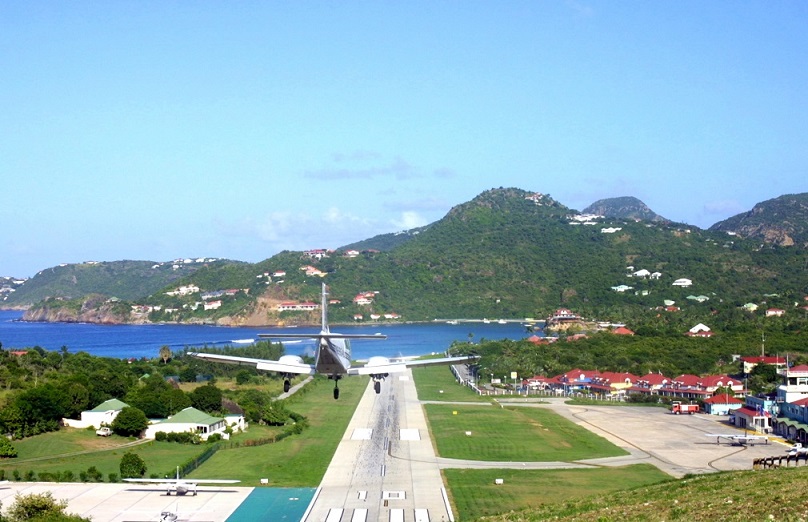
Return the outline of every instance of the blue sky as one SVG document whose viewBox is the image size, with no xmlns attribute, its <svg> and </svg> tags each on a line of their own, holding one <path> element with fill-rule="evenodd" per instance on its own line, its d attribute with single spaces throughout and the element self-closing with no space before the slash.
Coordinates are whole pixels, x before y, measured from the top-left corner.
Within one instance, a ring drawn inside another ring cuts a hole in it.
<svg viewBox="0 0 808 522">
<path fill-rule="evenodd" d="M 161 261 L 184 257 L 221 257 L 257 262 L 285 249 L 332 248 L 377 235 L 428 224 L 487 189 L 505 186 L 546 193 L 578 211 L 602 197 L 635 196 L 665 217 L 705 228 L 775 196 L 808 191 L 808 2 L 658 2 L 554 1 L 260 2 L 145 1 L 0 2 L 0 168 L 5 198 L 0 210 L 0 275 L 26 277 L 53 265 L 91 260 L 143 259 Z"/>
</svg>

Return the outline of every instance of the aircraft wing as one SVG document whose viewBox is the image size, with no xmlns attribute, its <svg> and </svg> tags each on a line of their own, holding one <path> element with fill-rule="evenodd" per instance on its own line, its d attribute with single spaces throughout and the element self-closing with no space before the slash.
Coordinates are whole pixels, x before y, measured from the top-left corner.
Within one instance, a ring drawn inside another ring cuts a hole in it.
<svg viewBox="0 0 808 522">
<path fill-rule="evenodd" d="M 258 334 L 258 338 L 281 339 L 378 339 L 383 340 L 388 337 L 380 333 L 372 334 L 348 334 L 325 332 L 320 333 L 304 334 Z"/>
<path fill-rule="evenodd" d="M 303 363 L 299 357 L 293 356 L 284 356 L 279 361 L 214 354 L 195 352 L 189 352 L 188 355 L 205 360 L 253 366 L 260 370 L 270 371 L 283 373 L 313 375 L 316 373 L 315 368 L 313 365 Z"/>
<path fill-rule="evenodd" d="M 167 479 L 134 478 L 124 478 L 123 481 L 137 483 L 175 484 L 230 484 L 239 483 L 241 480 L 223 479 L 173 479 L 175 478 Z"/>
<path fill-rule="evenodd" d="M 351 367 L 348 371 L 348 375 L 369 375 L 402 372 L 409 368 L 434 365 L 448 365 L 474 362 L 480 357 L 476 356 L 459 356 L 457 357 L 450 357 L 430 359 L 425 359 L 407 360 L 392 362 L 388 359 L 383 357 L 373 357 L 363 366 Z"/>
</svg>

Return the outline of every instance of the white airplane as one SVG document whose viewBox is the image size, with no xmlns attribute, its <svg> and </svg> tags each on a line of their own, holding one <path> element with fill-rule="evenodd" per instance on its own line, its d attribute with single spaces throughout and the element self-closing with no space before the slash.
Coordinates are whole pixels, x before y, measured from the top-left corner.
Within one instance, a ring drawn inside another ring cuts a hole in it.
<svg viewBox="0 0 808 522">
<path fill-rule="evenodd" d="M 766 436 L 744 435 L 736 434 L 704 434 L 708 437 L 716 437 L 716 444 L 720 444 L 721 439 L 727 439 L 730 444 L 746 445 L 747 444 L 754 445 L 758 441 L 765 441 L 765 444 L 768 444 L 768 437 Z"/>
<path fill-rule="evenodd" d="M 171 479 L 167 478 L 163 479 L 133 478 L 124 478 L 123 480 L 127 482 L 154 484 L 165 484 L 167 489 L 167 496 L 173 491 L 178 495 L 184 495 L 190 491 L 195 497 L 197 494 L 197 486 L 200 484 L 230 484 L 239 483 L 241 480 L 219 479 L 190 479 L 188 480 L 180 478 L 179 471 L 179 467 L 177 467 L 177 473 L 176 478 Z"/>
<path fill-rule="evenodd" d="M 255 366 L 259 370 L 278 372 L 284 379 L 284 393 L 289 391 L 291 378 L 295 375 L 309 375 L 322 374 L 335 381 L 334 398 L 339 399 L 338 381 L 345 375 L 370 375 L 373 380 L 376 393 L 380 393 L 380 382 L 391 373 L 402 372 L 411 367 L 431 365 L 445 365 L 477 361 L 478 356 L 465 356 L 415 360 L 399 360 L 391 361 L 388 357 L 379 356 L 371 357 L 365 365 L 355 367 L 351 365 L 350 339 L 387 339 L 383 334 L 346 334 L 334 333 L 329 330 L 327 316 L 327 286 L 323 283 L 321 302 L 321 331 L 317 334 L 258 334 L 262 338 L 285 339 L 301 339 L 308 338 L 317 340 L 314 364 L 305 364 L 301 357 L 294 355 L 283 355 L 278 361 L 203 353 L 189 353 L 189 355 L 206 360 Z"/>
</svg>

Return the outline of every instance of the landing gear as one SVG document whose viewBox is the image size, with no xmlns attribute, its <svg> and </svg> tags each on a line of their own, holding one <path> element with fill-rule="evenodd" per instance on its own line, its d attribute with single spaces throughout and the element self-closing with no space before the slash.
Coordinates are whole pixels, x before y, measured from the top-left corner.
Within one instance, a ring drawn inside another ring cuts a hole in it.
<svg viewBox="0 0 808 522">
<path fill-rule="evenodd" d="M 374 389 L 376 394 L 380 394 L 381 392 L 381 381 L 385 379 L 389 374 L 385 373 L 386 374 L 372 374 L 371 376 L 374 382 Z"/>
<path fill-rule="evenodd" d="M 284 393 L 288 393 L 290 389 L 291 386 L 289 378 L 284 380 L 283 389 Z"/>
<path fill-rule="evenodd" d="M 333 391 L 333 396 L 336 401 L 339 397 L 340 392 L 338 386 L 338 382 L 341 377 L 340 375 L 333 375 L 328 378 L 335 380 L 335 387 Z"/>
</svg>

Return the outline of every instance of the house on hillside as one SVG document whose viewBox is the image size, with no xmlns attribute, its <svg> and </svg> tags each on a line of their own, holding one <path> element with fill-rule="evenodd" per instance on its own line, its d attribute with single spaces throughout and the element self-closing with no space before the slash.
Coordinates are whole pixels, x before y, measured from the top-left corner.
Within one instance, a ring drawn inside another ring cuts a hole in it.
<svg viewBox="0 0 808 522">
<path fill-rule="evenodd" d="M 766 364 L 773 365 L 776 367 L 777 373 L 785 369 L 787 362 L 785 358 L 777 356 L 744 356 L 746 357 L 741 357 L 743 373 L 748 374 L 759 364 Z"/>
<path fill-rule="evenodd" d="M 685 278 L 681 278 L 676 280 L 672 283 L 672 286 L 687 287 L 689 287 L 693 285 L 692 280 Z"/>
<path fill-rule="evenodd" d="M 79 420 L 69 419 L 62 419 L 62 423 L 66 426 L 83 429 L 91 426 L 97 429 L 103 426 L 109 426 L 123 408 L 129 407 L 129 405 L 117 399 L 110 399 L 102 403 L 90 410 L 82 411 Z"/>
<path fill-rule="evenodd" d="M 703 324 L 699 323 L 690 329 L 685 335 L 693 337 L 712 337 L 713 333 L 710 328 Z"/>
<path fill-rule="evenodd" d="M 626 335 L 633 336 L 634 332 L 624 326 L 620 326 L 622 327 L 615 328 L 611 333 L 618 335 Z"/>
</svg>

